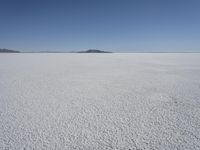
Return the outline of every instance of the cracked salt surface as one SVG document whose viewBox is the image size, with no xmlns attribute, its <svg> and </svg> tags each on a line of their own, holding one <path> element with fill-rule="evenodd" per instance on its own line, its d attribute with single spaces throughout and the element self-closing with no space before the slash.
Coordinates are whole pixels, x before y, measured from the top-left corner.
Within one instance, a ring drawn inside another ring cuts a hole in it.
<svg viewBox="0 0 200 150">
<path fill-rule="evenodd" d="M 61 149 L 59 150 L 82 149 L 86 150 L 93 149 L 118 149 L 122 150 L 164 149 L 168 150 L 175 149 L 200 149 L 200 54 L 119 54 L 114 54 L 0 54 L 0 149 L 5 150 L 20 150 L 46 149 L 50 150 Z"/>
</svg>

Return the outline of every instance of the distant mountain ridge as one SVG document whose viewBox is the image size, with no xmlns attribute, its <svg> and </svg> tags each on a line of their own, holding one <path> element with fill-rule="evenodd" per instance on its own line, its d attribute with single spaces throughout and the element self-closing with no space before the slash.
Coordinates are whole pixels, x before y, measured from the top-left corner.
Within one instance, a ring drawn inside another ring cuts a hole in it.
<svg viewBox="0 0 200 150">
<path fill-rule="evenodd" d="M 93 49 L 88 49 L 90 50 L 83 51 L 79 51 L 76 53 L 111 53 L 113 52 L 99 50 Z"/>
<path fill-rule="evenodd" d="M 20 53 L 20 51 L 13 50 L 5 49 L 0 49 L 0 53 Z"/>
<path fill-rule="evenodd" d="M 43 51 L 29 52 L 22 52 L 25 53 L 111 53 L 113 52 L 99 50 L 95 49 L 88 49 L 90 50 L 80 51 L 73 51 L 69 52 L 65 51 Z M 7 49 L 0 49 L 0 53 L 22 53 L 20 51 Z"/>
</svg>

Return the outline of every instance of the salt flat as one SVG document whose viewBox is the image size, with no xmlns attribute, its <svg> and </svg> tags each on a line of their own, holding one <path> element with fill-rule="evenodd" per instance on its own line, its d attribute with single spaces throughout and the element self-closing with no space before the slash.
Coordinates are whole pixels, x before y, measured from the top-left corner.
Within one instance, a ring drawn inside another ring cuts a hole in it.
<svg viewBox="0 0 200 150">
<path fill-rule="evenodd" d="M 117 53 L 113 54 L 0 54 L 0 150 L 33 150 L 40 150 L 44 149 L 51 150 L 65 150 L 78 149 L 82 150 L 105 149 L 109 150 L 114 149 L 126 150 L 161 149 L 171 150 L 176 149 L 185 150 L 200 149 L 200 54 L 196 53 L 168 54 L 157 53 L 147 54 L 143 53 L 131 54 L 124 54 Z"/>
</svg>

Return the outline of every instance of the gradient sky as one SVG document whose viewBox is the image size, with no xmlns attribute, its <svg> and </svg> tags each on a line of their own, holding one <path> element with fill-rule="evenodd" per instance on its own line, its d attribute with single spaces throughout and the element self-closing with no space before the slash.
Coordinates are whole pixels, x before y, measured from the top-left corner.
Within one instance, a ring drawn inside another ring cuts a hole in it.
<svg viewBox="0 0 200 150">
<path fill-rule="evenodd" d="M 26 51 L 71 51 L 91 49 L 97 49 L 121 52 L 175 52 L 200 52 L 200 0 L 0 0 L 0 48 L 5 48 Z"/>
</svg>

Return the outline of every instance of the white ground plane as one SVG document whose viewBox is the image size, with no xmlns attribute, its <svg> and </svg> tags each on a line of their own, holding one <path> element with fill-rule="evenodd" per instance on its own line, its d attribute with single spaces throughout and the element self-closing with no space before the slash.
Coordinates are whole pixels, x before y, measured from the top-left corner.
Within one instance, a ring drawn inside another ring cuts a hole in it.
<svg viewBox="0 0 200 150">
<path fill-rule="evenodd" d="M 195 53 L 169 54 L 138 54 L 124 54 L 112 53 L 110 54 L 0 54 L 0 150 L 89 150 L 102 149 L 113 150 L 144 150 L 152 149 L 159 150 L 163 149 L 168 150 L 200 150 L 200 54 Z"/>
</svg>

